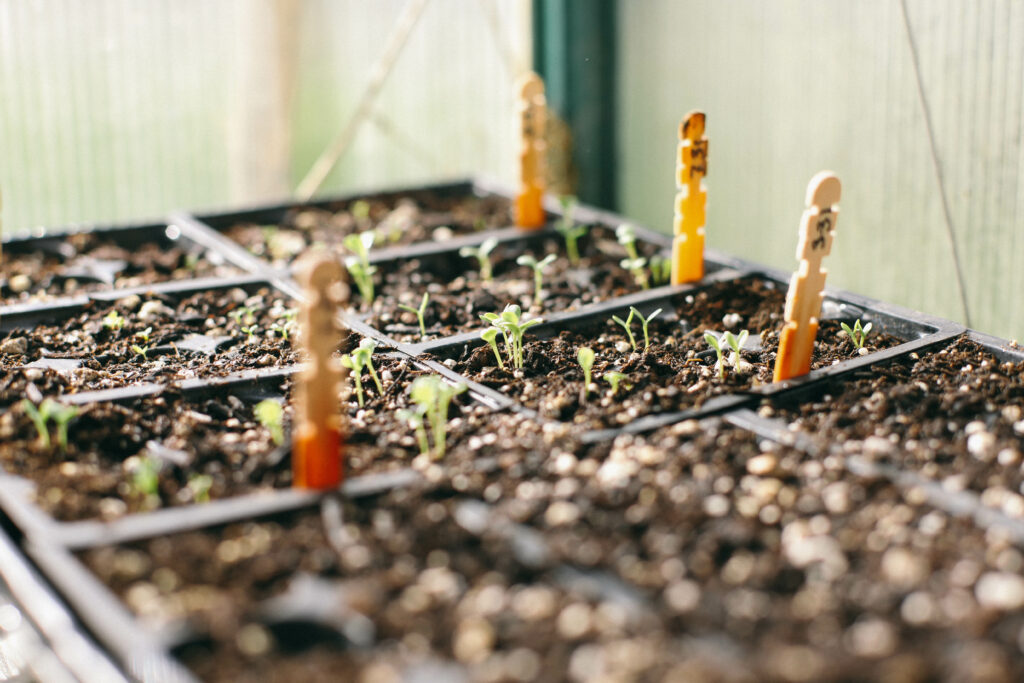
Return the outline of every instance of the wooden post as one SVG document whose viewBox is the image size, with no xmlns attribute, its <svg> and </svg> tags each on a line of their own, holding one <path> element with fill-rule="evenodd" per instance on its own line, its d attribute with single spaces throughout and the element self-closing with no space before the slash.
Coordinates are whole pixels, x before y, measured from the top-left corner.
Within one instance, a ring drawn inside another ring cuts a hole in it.
<svg viewBox="0 0 1024 683">
<path fill-rule="evenodd" d="M 705 113 L 693 110 L 681 121 L 678 133 L 678 148 L 676 185 L 678 190 L 676 197 L 673 226 L 674 230 L 671 283 L 676 285 L 699 280 L 704 277 L 704 253 L 707 192 L 703 180 L 707 172 L 708 140 L 705 134 Z"/>
<path fill-rule="evenodd" d="M 342 302 L 348 298 L 349 290 L 344 270 L 337 260 L 323 253 L 304 255 L 296 269 L 296 276 L 306 295 L 299 314 L 299 340 L 306 357 L 296 388 L 297 397 L 292 457 L 293 467 L 293 485 L 300 488 L 325 489 L 337 487 L 343 478 L 342 466 L 343 446 L 339 393 L 344 371 L 334 354 L 345 335 L 337 323 L 337 313 Z"/>
<path fill-rule="evenodd" d="M 800 263 L 791 280 L 785 307 L 785 326 L 781 332 L 778 353 L 774 370 L 774 380 L 779 381 L 807 374 L 810 370 L 811 358 L 818 325 L 827 270 L 822 267 L 822 259 L 831 252 L 841 190 L 840 180 L 830 172 L 820 172 L 813 177 L 808 186 L 806 198 L 807 209 L 803 213 L 798 240 L 797 257 Z"/>
<path fill-rule="evenodd" d="M 546 183 L 546 121 L 547 115 L 543 81 L 536 73 L 530 72 L 520 78 L 518 83 L 519 93 L 519 113 L 521 129 L 520 166 L 520 190 L 515 201 L 515 224 L 522 228 L 536 229 L 544 226 L 546 222 L 543 200 Z"/>
</svg>

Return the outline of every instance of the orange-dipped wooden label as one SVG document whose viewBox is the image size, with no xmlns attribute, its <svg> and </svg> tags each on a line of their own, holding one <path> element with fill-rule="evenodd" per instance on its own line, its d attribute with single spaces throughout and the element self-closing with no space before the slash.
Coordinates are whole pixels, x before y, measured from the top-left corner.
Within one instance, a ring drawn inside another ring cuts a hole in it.
<svg viewBox="0 0 1024 683">
<path fill-rule="evenodd" d="M 707 193 L 703 180 L 707 172 L 708 150 L 708 140 L 705 134 L 705 116 L 701 111 L 689 112 L 680 124 L 678 134 L 676 177 L 677 192 L 674 211 L 671 283 L 676 285 L 699 280 L 704 277 L 704 253 Z"/>
<path fill-rule="evenodd" d="M 306 430 L 293 441 L 293 482 L 296 487 L 315 489 L 327 489 L 336 488 L 344 479 L 342 464 L 343 460 L 343 444 L 341 430 L 337 428 L 328 428 L 318 431 Z"/>
<path fill-rule="evenodd" d="M 547 112 L 543 80 L 535 73 L 531 72 L 524 75 L 518 83 L 520 131 L 521 139 L 519 166 L 519 190 L 514 205 L 514 217 L 516 225 L 522 228 L 536 229 L 545 226 L 546 216 L 543 206 L 543 198 L 546 185 L 546 134 Z"/>
<path fill-rule="evenodd" d="M 298 339 L 304 352 L 304 365 L 297 377 L 295 419 L 292 448 L 293 485 L 300 488 L 327 489 L 336 487 L 341 483 L 343 446 L 339 389 L 345 373 L 334 353 L 343 340 L 343 332 L 338 325 L 337 316 L 341 301 L 349 295 L 340 261 L 325 254 L 317 253 L 304 256 L 296 266 L 296 276 L 303 288 L 304 299 L 300 310 Z"/>
<path fill-rule="evenodd" d="M 829 254 L 832 246 L 841 190 L 839 179 L 829 172 L 821 172 L 813 177 L 807 189 L 806 209 L 802 217 L 798 241 L 797 255 L 800 265 L 790 282 L 784 314 L 786 323 L 780 335 L 778 352 L 773 374 L 774 382 L 804 375 L 810 371 L 814 342 L 817 332 L 827 270 L 821 266 L 823 257 Z"/>
</svg>

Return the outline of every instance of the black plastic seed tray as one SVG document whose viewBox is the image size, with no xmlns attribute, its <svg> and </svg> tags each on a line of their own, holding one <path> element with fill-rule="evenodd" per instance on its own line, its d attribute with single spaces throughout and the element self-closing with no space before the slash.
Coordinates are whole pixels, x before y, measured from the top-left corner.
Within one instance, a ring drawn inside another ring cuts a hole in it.
<svg viewBox="0 0 1024 683">
<path fill-rule="evenodd" d="M 888 479 L 906 491 L 915 490 L 923 493 L 929 504 L 954 516 L 972 519 L 982 529 L 997 529 L 1018 546 L 1024 547 L 1024 519 L 1008 515 L 1004 511 L 985 504 L 977 493 L 969 490 L 951 490 L 940 482 L 898 465 L 876 461 L 859 454 L 844 453 L 842 443 L 823 444 L 804 432 L 791 431 L 784 419 L 763 416 L 748 407 L 727 414 L 725 418 L 728 422 L 770 440 L 797 448 L 820 460 L 832 454 L 840 456 L 848 470 L 862 476 Z M 788 403 L 818 400 L 824 395 L 842 391 L 843 376 L 822 378 L 774 398 Z M 1015 343 L 975 331 L 969 331 L 965 335 L 1002 362 L 1024 362 L 1024 350 Z M 933 344 L 929 350 L 921 351 L 922 355 L 938 351 L 946 345 Z M 904 355 L 900 354 L 884 360 L 876 365 L 881 366 Z M 978 414 L 979 420 L 985 416 L 983 411 Z"/>
<path fill-rule="evenodd" d="M 79 299 L 90 293 L 117 291 L 129 287 L 158 286 L 181 278 L 226 277 L 245 275 L 253 263 L 236 260 L 233 254 L 214 248 L 209 232 L 191 225 L 181 226 L 166 222 L 144 224 L 105 226 L 73 226 L 8 236 L 3 238 L 4 276 L 0 282 L 0 316 L 13 307 L 30 306 L 42 302 L 71 298 Z M 130 256 L 140 254 L 139 258 L 160 258 L 176 248 L 184 262 L 171 261 L 151 266 L 152 271 L 147 274 L 140 263 L 132 263 Z M 72 280 L 77 284 L 71 292 L 65 291 L 65 284 Z M 34 274 L 35 278 L 24 275 L 24 269 L 43 271 Z M 23 277 L 19 287 L 13 281 L 20 273 Z"/>
</svg>

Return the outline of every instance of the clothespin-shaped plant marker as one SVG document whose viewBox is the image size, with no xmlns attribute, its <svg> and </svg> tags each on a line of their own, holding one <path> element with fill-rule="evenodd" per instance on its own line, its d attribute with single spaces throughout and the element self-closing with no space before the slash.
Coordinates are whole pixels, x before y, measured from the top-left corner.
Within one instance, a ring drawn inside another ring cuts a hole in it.
<svg viewBox="0 0 1024 683">
<path fill-rule="evenodd" d="M 705 114 L 694 110 L 684 118 L 679 127 L 676 183 L 678 191 L 676 196 L 673 227 L 674 231 L 672 254 L 671 283 L 676 285 L 699 280 L 704 276 L 704 254 L 707 193 L 703 181 L 707 172 L 708 140 L 705 134 Z"/>
<path fill-rule="evenodd" d="M 797 255 L 799 267 L 792 277 L 785 306 L 785 325 L 780 336 L 778 353 L 774 370 L 774 380 L 779 381 L 807 374 L 810 370 L 811 358 L 818 325 L 827 270 L 822 267 L 822 259 L 831 252 L 841 190 L 840 180 L 831 172 L 820 172 L 813 177 L 808 186 L 806 198 L 807 209 L 803 213 L 798 240 Z"/>
<path fill-rule="evenodd" d="M 518 81 L 519 115 L 521 130 L 520 169 L 520 186 L 514 208 L 516 225 L 522 228 L 535 229 L 545 226 L 546 217 L 543 205 L 543 197 L 546 185 L 546 126 L 547 114 L 543 80 L 535 73 L 529 72 Z"/>
<path fill-rule="evenodd" d="M 342 479 L 343 446 L 339 391 L 344 372 L 339 362 L 332 354 L 342 341 L 343 333 L 337 322 L 338 307 L 348 298 L 349 288 L 344 276 L 345 272 L 338 261 L 324 254 L 306 254 L 298 265 L 296 275 L 305 295 L 299 316 L 299 340 L 305 353 L 305 364 L 299 376 L 292 451 L 293 485 L 300 488 L 327 489 L 337 487 Z"/>
</svg>

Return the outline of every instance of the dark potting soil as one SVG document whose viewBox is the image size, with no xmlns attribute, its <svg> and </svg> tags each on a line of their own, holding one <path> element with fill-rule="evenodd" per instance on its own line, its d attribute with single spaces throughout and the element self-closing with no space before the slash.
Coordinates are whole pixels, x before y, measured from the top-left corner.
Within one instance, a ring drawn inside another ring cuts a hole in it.
<svg viewBox="0 0 1024 683">
<path fill-rule="evenodd" d="M 369 323 L 399 341 L 412 343 L 487 327 L 480 319 L 482 313 L 501 312 L 507 304 L 516 304 L 536 317 L 556 312 L 576 310 L 584 306 L 639 291 L 641 287 L 633 273 L 619 265 L 626 256 L 625 249 L 616 241 L 614 231 L 601 226 L 592 226 L 587 236 L 579 241 L 580 261 L 574 265 L 568 259 L 564 242 L 559 236 L 548 236 L 539 241 L 499 244 L 490 255 L 494 277 L 489 282 L 481 279 L 478 259 L 462 256 L 456 251 L 435 256 L 380 264 L 378 280 L 383 282 L 370 310 Z M 540 262 L 549 253 L 559 257 L 544 270 L 541 304 L 535 302 L 534 270 L 529 266 L 515 263 L 520 255 L 530 255 Z M 416 315 L 398 307 L 402 304 L 418 309 L 425 292 L 431 296 L 424 316 L 426 339 L 421 336 Z M 658 246 L 639 242 L 636 247 L 644 258 L 657 254 Z"/>
<path fill-rule="evenodd" d="M 378 231 L 374 248 L 398 246 L 427 241 L 443 242 L 453 236 L 512 225 L 511 205 L 508 199 L 496 196 L 445 196 L 426 191 L 377 198 L 339 202 L 324 208 L 302 208 L 289 210 L 279 225 L 259 225 L 241 222 L 225 230 L 225 234 L 256 255 L 268 259 L 275 267 L 284 268 L 311 245 L 322 245 L 342 253 L 342 240 L 348 235 L 373 230 Z M 361 201 L 360 210 L 369 210 L 365 217 L 353 216 L 352 207 Z"/>
<path fill-rule="evenodd" d="M 55 370 L 64 393 L 111 388 L 145 382 L 163 383 L 198 377 L 216 377 L 251 368 L 287 365 L 297 360 L 290 343 L 282 336 L 296 327 L 290 299 L 265 286 L 252 294 L 242 289 L 210 290 L 178 297 L 150 295 L 142 297 L 133 295 L 112 304 L 89 301 L 84 310 L 58 322 L 45 323 L 28 330 L 13 330 L 0 345 L 0 395 L 10 398 L 10 388 L 22 378 L 32 382 L 47 383 Z"/>
<path fill-rule="evenodd" d="M 820 398 L 800 405 L 781 404 L 776 408 L 763 408 L 765 415 L 776 415 L 790 422 L 791 428 L 811 434 L 824 448 L 833 447 L 906 468 L 943 483 L 952 490 L 969 489 L 981 494 L 984 503 L 1000 508 L 1013 517 L 1024 518 L 1022 455 L 1024 439 L 1024 362 L 1003 362 L 965 336 L 938 351 L 927 351 L 880 366 L 859 371 L 848 381 L 831 383 Z"/>
<path fill-rule="evenodd" d="M 504 393 L 544 416 L 592 428 L 618 427 L 646 414 L 696 409 L 713 396 L 742 392 L 771 381 L 786 292 L 770 281 L 751 278 L 712 285 L 680 300 L 674 310 L 663 311 L 649 326 L 650 347 L 645 350 L 642 326 L 635 320 L 631 329 L 638 349 L 633 350 L 622 327 L 612 322 L 560 331 L 555 338 L 531 339 L 531 330 L 526 334 L 524 369 L 515 373 L 504 357 L 505 369 L 499 368 L 492 349 L 488 345 L 466 346 L 446 359 L 456 371 Z M 734 333 L 746 328 L 754 341 L 760 333 L 760 344 L 742 354 L 746 365 L 742 373 L 727 365 L 722 378 L 715 368 L 716 355 L 704 338 L 705 330 L 725 331 L 725 320 Z M 812 370 L 854 357 L 859 353 L 841 329 L 839 321 L 827 320 L 821 322 L 812 360 Z M 585 377 L 576 357 L 580 347 L 590 347 L 596 354 L 590 390 L 585 401 L 581 395 Z M 867 350 L 872 351 L 899 344 L 899 340 L 878 332 L 867 337 Z M 624 373 L 615 394 L 605 376 L 610 372 Z"/>
<path fill-rule="evenodd" d="M 186 620 L 199 635 L 177 652 L 204 680 L 295 680 L 329 680 L 331 676 L 463 675 L 473 680 L 663 680 L 696 675 L 698 680 L 1015 680 L 1021 673 L 1015 654 L 1023 619 L 1011 601 L 1024 602 L 1020 579 L 1011 569 L 1021 556 L 1004 541 L 940 513 L 885 483 L 846 474 L 839 456 L 821 462 L 713 422 L 690 422 L 642 438 L 625 436 L 588 450 L 561 439 L 535 472 L 505 470 L 487 488 L 487 504 L 442 487 L 394 492 L 374 500 L 344 501 L 339 508 L 293 514 L 82 553 L 83 560 L 146 622 L 160 626 Z"/>
<path fill-rule="evenodd" d="M 31 241 L 31 252 L 23 244 L 4 248 L 3 267 L 0 279 L 0 302 L 7 304 L 21 303 L 104 290 L 122 289 L 167 281 L 206 277 L 228 277 L 242 274 L 238 268 L 225 263 L 219 255 L 205 252 L 201 247 L 168 245 L 153 241 L 127 247 L 100 233 L 81 233 L 66 237 Z"/>
<path fill-rule="evenodd" d="M 187 398 L 170 391 L 126 405 L 100 403 L 83 406 L 69 423 L 67 449 L 58 445 L 55 425 L 49 427 L 50 447 L 40 443 L 38 431 L 20 404 L 0 415 L 0 463 L 7 472 L 27 478 L 36 485 L 35 502 L 55 518 L 66 521 L 97 518 L 107 519 L 168 506 L 185 505 L 291 485 L 290 433 L 293 407 L 289 401 L 291 379 L 283 381 L 278 398 L 285 401 L 282 420 L 283 445 L 278 445 L 254 413 L 255 400 L 243 386 L 237 395 L 230 387 L 211 398 Z M 424 373 L 405 360 L 379 355 L 373 361 L 385 390 L 380 396 L 368 372 L 363 374 L 365 407 L 360 407 L 349 382 L 340 387 L 346 413 L 345 475 L 351 477 L 417 465 L 437 481 L 437 467 L 431 458 L 420 458 L 414 431 L 397 413 L 410 408 L 407 390 L 413 380 Z M 480 449 L 497 439 L 497 434 L 472 440 L 469 435 L 489 432 L 490 411 L 463 394 L 454 399 L 449 409 L 448 440 L 451 444 L 446 467 L 457 473 L 461 462 L 467 466 L 459 485 L 470 485 Z M 356 346 L 353 334 L 346 347 Z"/>
</svg>

